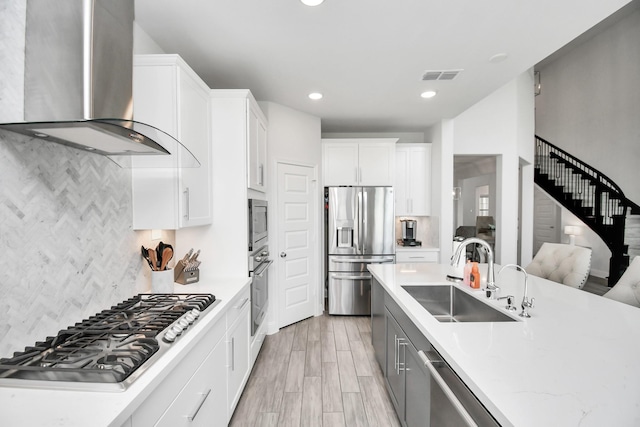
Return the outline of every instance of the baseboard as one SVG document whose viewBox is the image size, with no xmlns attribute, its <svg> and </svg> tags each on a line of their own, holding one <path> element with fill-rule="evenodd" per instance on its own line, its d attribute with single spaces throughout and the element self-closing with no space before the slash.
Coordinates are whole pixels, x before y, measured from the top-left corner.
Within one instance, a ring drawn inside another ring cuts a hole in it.
<svg viewBox="0 0 640 427">
<path fill-rule="evenodd" d="M 607 271 L 599 270 L 595 269 L 591 269 L 590 274 L 592 276 L 597 277 L 603 279 L 607 279 L 609 275 L 609 272 Z"/>
</svg>

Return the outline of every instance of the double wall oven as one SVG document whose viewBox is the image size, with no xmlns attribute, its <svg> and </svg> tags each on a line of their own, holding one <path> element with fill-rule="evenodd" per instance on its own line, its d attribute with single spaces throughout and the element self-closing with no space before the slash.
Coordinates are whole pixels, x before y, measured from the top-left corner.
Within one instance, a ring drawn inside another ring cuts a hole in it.
<svg viewBox="0 0 640 427">
<path fill-rule="evenodd" d="M 248 245 L 249 259 L 249 276 L 252 277 L 251 288 L 251 297 L 252 301 L 251 310 L 251 335 L 253 336 L 264 320 L 268 307 L 268 268 L 273 262 L 269 257 L 267 218 L 267 202 L 263 200 L 249 199 L 248 208 L 249 215 L 248 216 L 249 227 L 248 231 L 249 241 Z"/>
</svg>

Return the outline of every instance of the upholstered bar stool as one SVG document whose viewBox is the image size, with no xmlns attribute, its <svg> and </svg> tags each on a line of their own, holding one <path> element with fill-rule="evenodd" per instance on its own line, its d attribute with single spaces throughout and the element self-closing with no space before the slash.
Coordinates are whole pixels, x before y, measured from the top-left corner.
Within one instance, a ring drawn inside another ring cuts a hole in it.
<svg viewBox="0 0 640 427">
<path fill-rule="evenodd" d="M 578 246 L 555 243 L 544 243 L 530 264 L 525 269 L 529 274 L 544 278 L 555 282 L 580 289 L 584 286 L 590 272 L 590 266 L 592 251 L 591 249 Z"/>
<path fill-rule="evenodd" d="M 640 307 L 640 256 L 636 256 L 619 280 L 608 292 L 603 295 L 604 297 L 628 304 L 636 307 Z"/>
</svg>

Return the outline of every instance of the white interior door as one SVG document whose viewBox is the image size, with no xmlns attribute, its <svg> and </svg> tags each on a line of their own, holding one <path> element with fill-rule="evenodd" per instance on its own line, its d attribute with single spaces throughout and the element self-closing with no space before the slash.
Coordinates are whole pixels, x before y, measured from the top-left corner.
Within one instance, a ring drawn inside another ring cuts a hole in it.
<svg viewBox="0 0 640 427">
<path fill-rule="evenodd" d="M 314 310 L 316 305 L 319 279 L 316 270 L 316 243 L 317 227 L 313 177 L 315 172 L 312 167 L 278 163 L 278 203 L 278 244 L 276 256 L 279 257 L 278 262 L 279 327 L 281 328 L 314 315 Z"/>
<path fill-rule="evenodd" d="M 533 244 L 534 244 L 533 253 L 534 257 L 544 242 L 555 243 L 560 243 L 559 224 L 559 208 L 553 200 L 542 191 L 536 188 L 534 192 L 534 235 Z"/>
</svg>

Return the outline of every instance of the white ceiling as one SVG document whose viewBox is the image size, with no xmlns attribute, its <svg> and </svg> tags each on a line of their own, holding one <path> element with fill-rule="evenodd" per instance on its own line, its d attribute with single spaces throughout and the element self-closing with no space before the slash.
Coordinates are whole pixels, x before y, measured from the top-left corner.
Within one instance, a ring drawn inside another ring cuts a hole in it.
<svg viewBox="0 0 640 427">
<path fill-rule="evenodd" d="M 212 88 L 249 88 L 259 101 L 271 101 L 320 117 L 323 132 L 421 132 L 443 118 L 452 118 L 531 67 L 627 3 L 627 0 L 328 0 L 316 7 L 308 7 L 295 0 L 136 0 L 136 21 L 166 52 L 180 54 Z M 429 82 L 420 80 L 426 70 L 464 69 L 454 80 Z M 429 88 L 439 92 L 435 98 L 423 99 L 418 95 Z M 312 102 L 306 95 L 313 91 L 323 92 L 324 99 Z M 507 59 L 496 64 L 488 59 L 498 53 L 508 53 Z"/>
</svg>

